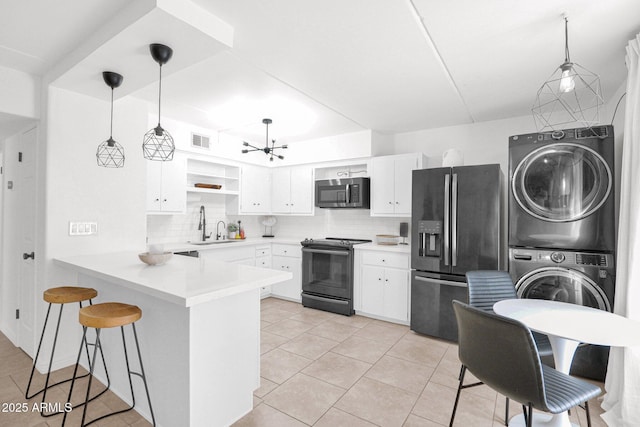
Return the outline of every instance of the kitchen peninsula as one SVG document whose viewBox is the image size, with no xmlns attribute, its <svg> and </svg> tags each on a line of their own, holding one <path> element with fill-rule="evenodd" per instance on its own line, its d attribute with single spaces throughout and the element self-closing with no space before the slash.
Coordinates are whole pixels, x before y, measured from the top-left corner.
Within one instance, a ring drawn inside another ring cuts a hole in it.
<svg viewBox="0 0 640 427">
<path fill-rule="evenodd" d="M 208 259 L 187 257 L 176 255 L 165 265 L 148 266 L 139 261 L 136 252 L 117 253 L 75 256 L 53 260 L 57 265 L 76 271 L 78 285 L 95 288 L 98 292 L 97 302 L 115 301 L 138 305 L 144 314 L 137 325 L 143 360 L 150 388 L 151 401 L 158 426 L 228 426 L 251 410 L 253 403 L 252 393 L 260 384 L 260 288 L 290 279 L 292 273 L 234 264 Z M 113 391 L 127 402 L 129 395 L 120 332 L 107 330 L 101 337 L 107 360 Z M 150 420 L 141 382 L 134 379 L 137 401 L 136 409 Z M 104 382 L 99 369 L 95 375 Z M 137 364 L 133 362 L 132 370 L 138 370 Z"/>
</svg>

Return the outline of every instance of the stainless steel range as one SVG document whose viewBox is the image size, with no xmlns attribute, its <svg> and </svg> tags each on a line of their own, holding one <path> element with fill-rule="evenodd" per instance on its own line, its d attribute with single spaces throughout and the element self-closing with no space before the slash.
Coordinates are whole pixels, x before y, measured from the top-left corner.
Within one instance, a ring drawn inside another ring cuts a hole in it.
<svg viewBox="0 0 640 427">
<path fill-rule="evenodd" d="M 302 292 L 301 297 L 303 306 L 351 316 L 354 313 L 353 306 L 353 245 L 370 242 L 372 240 L 336 238 L 327 238 L 325 239 L 306 239 L 301 242 L 302 247 Z"/>
</svg>

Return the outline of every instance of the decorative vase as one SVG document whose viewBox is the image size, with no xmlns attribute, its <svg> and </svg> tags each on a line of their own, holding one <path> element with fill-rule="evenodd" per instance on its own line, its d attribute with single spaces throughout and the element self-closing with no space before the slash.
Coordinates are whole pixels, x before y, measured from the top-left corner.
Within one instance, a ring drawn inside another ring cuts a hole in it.
<svg viewBox="0 0 640 427">
<path fill-rule="evenodd" d="M 236 237 L 236 232 L 234 231 L 229 231 L 228 234 L 228 239 L 235 239 Z"/>
</svg>

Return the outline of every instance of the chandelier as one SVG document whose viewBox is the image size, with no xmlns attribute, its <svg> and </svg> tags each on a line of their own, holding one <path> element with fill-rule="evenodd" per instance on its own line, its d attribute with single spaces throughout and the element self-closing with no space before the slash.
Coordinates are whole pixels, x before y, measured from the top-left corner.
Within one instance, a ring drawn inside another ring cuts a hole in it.
<svg viewBox="0 0 640 427">
<path fill-rule="evenodd" d="M 247 142 L 243 142 L 243 146 L 247 147 L 251 147 L 251 149 L 243 149 L 241 153 L 246 153 L 256 151 L 260 151 L 264 152 L 268 156 L 270 156 L 269 160 L 273 162 L 274 155 L 280 159 L 284 159 L 284 156 L 280 155 L 275 155 L 274 150 L 277 149 L 287 149 L 289 145 L 275 146 L 275 139 L 271 141 L 271 147 L 269 147 L 269 143 L 268 128 L 270 123 L 271 125 L 272 120 L 268 118 L 264 118 L 262 121 L 266 126 L 266 139 L 264 148 L 255 147 Z"/>
<path fill-rule="evenodd" d="M 169 161 L 173 159 L 175 148 L 173 137 L 167 131 L 163 129 L 160 123 L 161 113 L 160 115 L 161 97 L 162 66 L 168 62 L 172 58 L 173 51 L 170 47 L 160 44 L 150 44 L 150 51 L 153 58 L 159 65 L 159 86 L 158 109 L 158 126 L 150 130 L 144 135 L 143 146 L 143 154 L 145 159 L 160 161 Z"/>
<path fill-rule="evenodd" d="M 599 108 L 604 104 L 599 77 L 578 64 L 570 60 L 568 40 L 568 20 L 565 15 L 565 60 L 538 90 L 537 95 L 532 111 L 537 129 L 541 132 L 547 130 L 556 130 L 568 127 L 576 123 L 584 127 L 590 127 L 599 123 Z"/>
<path fill-rule="evenodd" d="M 97 149 L 96 156 L 98 166 L 113 168 L 123 168 L 125 159 L 124 149 L 119 143 L 114 140 L 112 135 L 113 123 L 113 97 L 114 89 L 120 86 L 123 80 L 123 76 L 117 73 L 108 71 L 102 73 L 104 82 L 111 88 L 111 104 L 110 127 L 110 135 L 108 139 L 99 144 Z"/>
</svg>

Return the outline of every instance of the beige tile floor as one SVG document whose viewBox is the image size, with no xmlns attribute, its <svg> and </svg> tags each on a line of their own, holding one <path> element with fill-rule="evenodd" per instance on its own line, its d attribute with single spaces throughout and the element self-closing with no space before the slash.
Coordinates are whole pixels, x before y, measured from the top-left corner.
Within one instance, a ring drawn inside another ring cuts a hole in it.
<svg viewBox="0 0 640 427">
<path fill-rule="evenodd" d="M 254 410 L 237 422 L 234 426 L 286 427 L 291 426 L 348 427 L 387 426 L 432 427 L 448 425 L 455 395 L 460 364 L 457 358 L 457 347 L 450 343 L 414 334 L 408 327 L 357 316 L 348 317 L 305 308 L 299 304 L 272 298 L 262 300 L 261 386 L 254 394 Z M 0 403 L 28 403 L 29 407 L 39 399 L 24 400 L 24 392 L 33 361 L 0 333 Z M 455 426 L 502 426 L 504 421 L 504 399 L 486 386 L 463 390 Z M 43 419 L 38 413 L 0 413 L 0 427 L 52 427 L 61 425 L 61 415 Z M 97 427 L 146 426 L 151 424 L 132 411 L 94 423 Z M 124 403 L 109 391 L 90 406 L 89 416 L 93 418 L 110 411 L 124 408 Z M 593 427 L 606 426 L 599 416 L 601 411 L 598 399 L 590 402 Z M 581 408 L 572 411 L 572 422 L 586 427 L 586 416 Z M 68 390 L 63 388 L 49 393 L 52 401 L 65 402 Z M 82 411 L 74 410 L 66 425 L 78 426 Z M 56 379 L 67 378 L 73 371 L 67 368 L 54 373 Z M 519 406 L 512 403 L 510 409 L 513 415 L 520 410 Z M 36 385 L 44 383 L 44 376 L 36 375 Z"/>
<path fill-rule="evenodd" d="M 348 317 L 305 308 L 299 304 L 272 298 L 262 300 L 261 386 L 254 394 L 254 410 L 236 423 L 234 427 L 267 427 L 308 426 L 331 427 L 390 426 L 425 427 L 448 426 L 455 396 L 460 365 L 456 345 L 416 334 L 404 326 L 358 316 Z M 479 426 L 498 427 L 504 425 L 504 398 L 484 385 L 462 391 L 455 426 Z M 593 427 L 606 426 L 598 414 L 602 412 L 598 398 L 590 402 Z M 571 421 L 581 426 L 587 426 L 584 409 L 572 410 Z M 521 412 L 520 405 L 510 403 L 511 415 Z"/>
<path fill-rule="evenodd" d="M 59 427 L 62 422 L 62 415 L 56 415 L 46 418 L 41 417 L 37 411 L 32 411 L 34 403 L 39 403 L 41 399 L 41 394 L 29 400 L 25 400 L 25 391 L 32 365 L 32 359 L 20 349 L 15 347 L 4 335 L 0 333 L 0 406 L 0 427 Z M 87 418 L 90 420 L 113 411 L 126 408 L 125 403 L 109 391 L 89 405 Z M 142 427 L 151 425 L 134 410 L 129 412 L 108 418 L 91 425 L 99 427 L 123 427 L 127 426 Z M 47 401 L 65 403 L 68 396 L 69 382 L 47 391 Z M 86 379 L 76 382 L 72 402 L 79 402 L 85 399 L 82 392 L 86 390 Z M 70 367 L 52 373 L 50 382 L 54 382 L 71 377 L 74 368 Z M 74 409 L 67 418 L 67 426 L 79 426 L 82 416 L 82 409 Z M 36 372 L 31 390 L 39 390 L 45 382 L 45 376 Z M 2 411 L 12 409 L 9 404 L 27 404 L 28 412 Z M 91 390 L 101 391 L 103 386 L 94 382 Z"/>
</svg>

